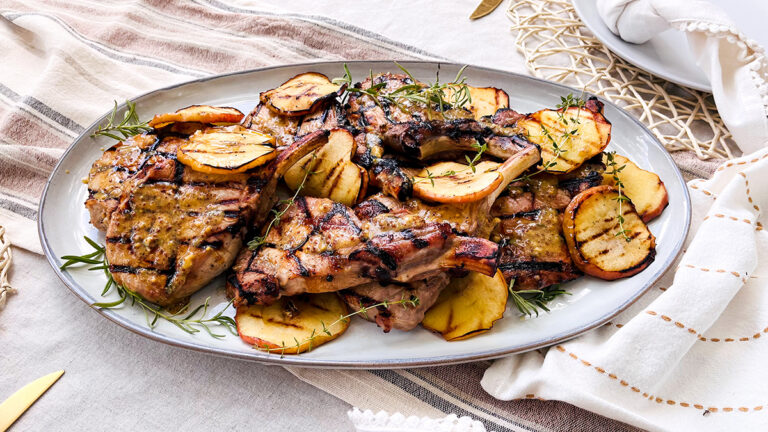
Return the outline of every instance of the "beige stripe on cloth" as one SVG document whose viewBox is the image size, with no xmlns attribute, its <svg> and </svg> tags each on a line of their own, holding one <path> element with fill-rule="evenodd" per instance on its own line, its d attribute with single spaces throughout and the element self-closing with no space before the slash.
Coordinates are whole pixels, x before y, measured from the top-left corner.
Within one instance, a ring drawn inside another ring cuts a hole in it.
<svg viewBox="0 0 768 432">
<path fill-rule="evenodd" d="M 206 75 L 278 64 L 337 59 L 406 59 L 437 58 L 427 52 L 333 19 L 299 14 L 283 15 L 243 8 L 214 0 L 193 2 L 150 0 L 141 2 L 113 3 L 80 0 L 53 2 L 6 0 L 0 8 L 0 33 L 5 67 L 0 68 L 0 220 L 14 245 L 41 254 L 35 223 L 38 201 L 48 175 L 65 148 L 97 117 L 110 108 L 113 103 L 163 86 Z M 388 371 L 354 371 L 289 369 L 297 377 L 363 409 L 399 411 L 405 414 L 438 417 L 450 412 L 473 417 L 483 422 L 488 430 L 574 430 L 633 430 L 625 425 L 560 402 L 535 399 L 505 402 L 492 399 L 478 385 L 487 362 L 427 369 Z M 677 160 L 692 177 L 705 176 L 712 168 L 682 154 Z"/>
</svg>

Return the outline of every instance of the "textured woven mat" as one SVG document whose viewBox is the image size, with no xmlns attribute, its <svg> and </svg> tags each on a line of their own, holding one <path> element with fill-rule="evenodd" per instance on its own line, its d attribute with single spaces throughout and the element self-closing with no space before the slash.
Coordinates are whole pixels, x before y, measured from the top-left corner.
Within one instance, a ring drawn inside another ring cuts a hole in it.
<svg viewBox="0 0 768 432">
<path fill-rule="evenodd" d="M 534 76 L 566 84 L 604 97 L 637 116 L 670 151 L 691 150 L 701 159 L 731 158 L 740 154 L 718 113 L 711 94 L 683 87 L 657 77 L 619 58 L 593 36 L 575 12 L 570 0 L 519 0 L 510 2 L 508 17 L 512 20 L 516 46 L 523 56 L 527 66 Z"/>
<path fill-rule="evenodd" d="M 4 308 L 6 301 L 8 295 L 16 292 L 10 285 L 8 281 L 8 274 L 12 259 L 12 254 L 9 240 L 7 240 L 5 233 L 6 231 L 4 227 L 0 226 L 0 310 Z"/>
</svg>

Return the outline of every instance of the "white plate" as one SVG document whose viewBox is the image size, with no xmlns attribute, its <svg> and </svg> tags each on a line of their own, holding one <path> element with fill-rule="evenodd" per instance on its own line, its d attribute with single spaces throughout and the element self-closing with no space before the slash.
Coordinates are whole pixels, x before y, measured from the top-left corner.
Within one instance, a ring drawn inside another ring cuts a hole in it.
<svg viewBox="0 0 768 432">
<path fill-rule="evenodd" d="M 153 330 L 149 330 L 143 311 L 128 306 L 97 311 L 107 318 L 134 332 L 159 341 L 186 348 L 244 359 L 289 365 L 360 368 L 385 368 L 434 365 L 486 359 L 538 348 L 560 342 L 603 324 L 628 306 L 657 280 L 678 255 L 689 227 L 690 203 L 682 176 L 670 156 L 648 130 L 626 112 L 606 102 L 605 115 L 614 124 L 610 148 L 629 157 L 641 167 L 657 172 L 668 187 L 670 206 L 649 226 L 658 239 L 657 258 L 646 270 L 631 278 L 610 282 L 585 277 L 566 285 L 572 294 L 554 302 L 552 312 L 535 319 L 520 320 L 518 312 L 508 309 L 505 318 L 497 322 L 491 332 L 463 341 L 450 343 L 421 328 L 407 333 L 396 331 L 386 334 L 373 324 L 356 318 L 345 335 L 304 355 L 283 357 L 254 350 L 232 334 L 220 341 L 202 333 L 190 335 L 163 321 Z M 80 269 L 64 272 L 57 270 L 62 262 L 58 257 L 68 254 L 83 254 L 91 250 L 83 239 L 84 235 L 103 241 L 103 236 L 88 223 L 88 214 L 83 205 L 87 192 L 81 180 L 86 177 L 93 161 L 114 142 L 102 137 L 93 140 L 89 135 L 103 120 L 103 116 L 87 129 L 68 149 L 52 173 L 41 200 L 39 218 L 39 231 L 47 258 L 63 282 L 79 297 L 89 304 L 105 300 L 100 296 L 105 280 L 103 274 Z M 247 113 L 256 103 L 259 92 L 274 87 L 300 72 L 317 71 L 332 77 L 343 75 L 342 62 L 329 62 L 268 68 L 202 79 L 155 91 L 136 98 L 137 111 L 145 118 L 152 113 L 168 112 L 193 104 L 219 104 L 233 106 Z M 529 77 L 478 67 L 468 67 L 465 73 L 472 85 L 501 87 L 509 93 L 512 107 L 524 113 L 559 104 L 561 96 L 578 92 L 570 88 Z M 193 303 L 198 304 L 210 295 L 217 311 L 226 304 L 223 281 L 219 278 L 193 297 Z M 397 72 L 392 62 L 350 62 L 350 68 L 354 78 L 362 78 L 369 70 Z M 438 67 L 436 62 L 403 62 L 418 79 L 432 80 Z M 442 78 L 455 76 L 459 65 L 441 64 Z M 112 293 L 106 300 L 117 298 Z"/>
<path fill-rule="evenodd" d="M 596 0 L 573 0 L 574 9 L 583 22 L 602 43 L 618 56 L 635 65 L 658 76 L 681 85 L 711 93 L 711 86 L 705 74 L 696 64 L 695 59 L 689 49 L 686 37 L 683 33 L 672 29 L 662 32 L 644 44 L 634 44 L 626 42 L 611 32 L 599 16 L 596 7 Z M 764 0 L 709 0 L 726 11 L 737 27 L 749 37 L 754 39 L 764 47 L 768 47 L 768 33 L 765 29 L 765 22 L 768 17 L 768 3 Z"/>
</svg>

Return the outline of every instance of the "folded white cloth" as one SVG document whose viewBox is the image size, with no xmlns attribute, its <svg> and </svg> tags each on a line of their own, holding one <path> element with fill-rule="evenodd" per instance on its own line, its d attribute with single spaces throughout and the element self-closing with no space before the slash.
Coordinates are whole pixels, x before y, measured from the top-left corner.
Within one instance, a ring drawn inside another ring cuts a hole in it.
<svg viewBox="0 0 768 432">
<path fill-rule="evenodd" d="M 626 41 L 633 43 L 643 43 L 662 31 L 672 28 L 684 32 L 698 65 L 708 77 L 719 113 L 741 150 L 746 154 L 755 151 L 768 144 L 768 63 L 764 54 L 764 48 L 748 38 L 736 28 L 725 12 L 713 4 L 704 0 L 597 0 L 598 12 L 611 31 Z"/>
<path fill-rule="evenodd" d="M 406 417 L 399 413 L 390 414 L 382 410 L 375 414 L 371 410 L 361 411 L 357 407 L 347 413 L 357 432 L 487 432 L 483 424 L 468 417 L 457 417 L 454 413 L 443 418 L 435 419 L 427 417 L 418 417 L 414 416 Z"/>
<path fill-rule="evenodd" d="M 764 149 L 721 166 L 710 180 L 693 180 L 688 184 L 693 206 L 692 231 L 678 266 L 635 304 L 608 324 L 575 340 L 555 346 L 544 356 L 534 352 L 499 360 L 488 369 L 482 381 L 483 388 L 498 399 L 513 399 L 532 394 L 539 397 L 566 401 L 594 412 L 652 430 L 768 430 L 768 370 L 764 366 L 768 352 L 768 233 L 763 229 L 767 217 L 762 209 L 768 208 L 768 149 Z"/>
</svg>

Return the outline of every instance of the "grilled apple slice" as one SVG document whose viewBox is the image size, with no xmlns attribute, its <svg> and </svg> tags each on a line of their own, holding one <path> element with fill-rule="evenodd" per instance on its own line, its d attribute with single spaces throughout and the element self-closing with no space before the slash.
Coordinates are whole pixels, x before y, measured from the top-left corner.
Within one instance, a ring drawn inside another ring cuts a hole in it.
<svg viewBox="0 0 768 432">
<path fill-rule="evenodd" d="M 344 302 L 334 293 L 323 293 L 321 294 L 307 294 L 299 296 L 282 298 L 269 306 L 255 305 L 237 308 L 235 319 L 239 335 L 244 342 L 264 351 L 277 354 L 298 354 L 315 348 L 320 345 L 336 338 L 346 331 L 349 325 L 349 319 L 340 319 L 348 313 Z"/>
<path fill-rule="evenodd" d="M 188 142 L 179 147 L 177 151 L 177 157 L 179 161 L 196 171 L 214 174 L 226 174 L 241 173 L 266 163 L 275 158 L 278 154 L 273 146 L 275 140 L 271 137 L 236 125 L 228 127 L 215 127 L 196 132 L 190 137 Z"/>
<path fill-rule="evenodd" d="M 287 116 L 299 116 L 309 113 L 318 105 L 339 95 L 343 90 L 343 86 L 332 83 L 325 75 L 313 72 L 298 75 L 290 79 L 278 87 L 260 94 L 260 101 L 269 109 L 276 113 Z"/>
<path fill-rule="evenodd" d="M 483 117 L 493 115 L 500 109 L 509 107 L 509 95 L 503 90 L 492 87 L 476 87 L 468 86 L 471 101 L 462 107 L 472 112 L 473 116 L 478 120 Z M 445 88 L 445 100 L 451 101 L 455 91 L 453 87 Z"/>
<path fill-rule="evenodd" d="M 631 200 L 636 210 L 644 222 L 648 222 L 661 214 L 669 203 L 667 191 L 664 184 L 655 173 L 641 169 L 634 162 L 623 156 L 616 154 L 612 156 L 617 168 L 625 167 L 616 174 L 624 186 L 623 191 Z M 603 184 L 615 186 L 613 175 L 607 173 L 613 170 L 609 166 L 603 176 Z M 603 161 L 607 166 L 608 162 L 608 156 L 604 154 Z"/>
<path fill-rule="evenodd" d="M 235 108 L 227 107 L 219 107 L 207 105 L 193 105 L 188 107 L 180 109 L 173 113 L 168 113 L 155 115 L 153 119 L 149 122 L 149 126 L 158 129 L 173 123 L 180 122 L 184 122 L 208 124 L 235 124 L 240 122 L 243 118 L 244 114 Z"/>
<path fill-rule="evenodd" d="M 488 331 L 496 320 L 501 319 L 505 310 L 508 296 L 507 285 L 501 272 L 497 271 L 494 277 L 485 276 L 479 273 L 472 272 L 466 277 L 453 279 L 450 283 L 441 293 L 436 303 L 428 310 L 422 323 L 423 327 L 441 334 L 446 340 L 451 341 L 466 339 Z"/>
<path fill-rule="evenodd" d="M 413 196 L 429 201 L 443 203 L 466 203 L 475 202 L 485 199 L 492 203 L 509 183 L 527 169 L 537 163 L 541 159 L 537 147 L 531 146 L 514 155 L 502 163 L 490 161 L 483 161 L 476 165 L 474 172 L 469 166 L 454 162 L 441 162 L 424 169 L 413 177 Z"/>
<path fill-rule="evenodd" d="M 606 280 L 611 280 L 631 276 L 645 269 L 655 258 L 655 238 L 636 211 L 634 205 L 628 200 L 621 203 L 621 211 L 624 221 L 620 225 L 619 210 L 620 205 L 618 190 L 611 185 L 602 185 L 588 189 L 574 197 L 563 214 L 563 231 L 570 254 L 576 266 L 585 273 Z M 621 234 L 622 226 L 627 236 Z"/>
<path fill-rule="evenodd" d="M 485 161 L 475 165 L 474 173 L 467 165 L 454 162 L 441 162 L 424 169 L 415 176 L 413 182 L 413 194 L 417 197 L 433 202 L 446 203 L 464 203 L 477 201 L 489 195 L 501 184 L 503 177 L 497 170 L 500 164 L 492 161 Z"/>
<path fill-rule="evenodd" d="M 351 161 L 356 146 L 353 135 L 349 131 L 342 129 L 333 129 L 328 138 L 328 143 L 318 150 L 302 159 L 288 170 L 284 176 L 285 183 L 294 191 L 299 188 L 306 174 L 306 179 L 302 191 L 303 195 L 330 199 L 350 206 L 355 204 L 363 198 L 367 189 L 368 179 L 367 171 Z"/>
<path fill-rule="evenodd" d="M 517 125 L 521 127 L 527 132 L 529 140 L 541 147 L 542 165 L 549 173 L 566 173 L 574 170 L 584 162 L 603 151 L 610 141 L 611 133 L 611 125 L 602 114 L 603 104 L 593 98 L 586 102 L 583 108 L 575 107 L 570 107 L 566 110 L 554 110 L 546 109 L 533 113 L 518 121 Z"/>
</svg>

